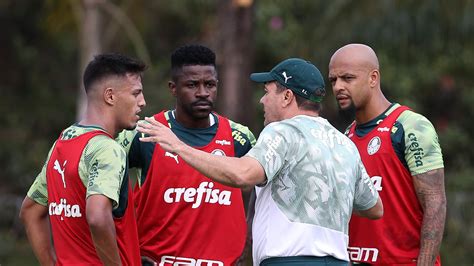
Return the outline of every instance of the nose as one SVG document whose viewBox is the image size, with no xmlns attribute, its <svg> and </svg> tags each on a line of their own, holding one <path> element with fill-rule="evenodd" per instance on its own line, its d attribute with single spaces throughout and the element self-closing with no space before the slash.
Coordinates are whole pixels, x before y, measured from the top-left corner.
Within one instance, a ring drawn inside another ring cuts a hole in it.
<svg viewBox="0 0 474 266">
<path fill-rule="evenodd" d="M 208 89 L 207 89 L 205 84 L 199 84 L 199 85 L 196 91 L 196 96 L 198 97 L 205 98 L 209 97 L 210 93 Z"/>
<path fill-rule="evenodd" d="M 139 98 L 138 105 L 141 109 L 142 108 L 146 106 L 146 102 L 143 94 L 141 94 Z"/>
<path fill-rule="evenodd" d="M 342 82 L 338 78 L 333 81 L 332 82 L 332 88 L 334 93 L 337 94 L 337 92 L 341 91 L 343 89 Z"/>
</svg>

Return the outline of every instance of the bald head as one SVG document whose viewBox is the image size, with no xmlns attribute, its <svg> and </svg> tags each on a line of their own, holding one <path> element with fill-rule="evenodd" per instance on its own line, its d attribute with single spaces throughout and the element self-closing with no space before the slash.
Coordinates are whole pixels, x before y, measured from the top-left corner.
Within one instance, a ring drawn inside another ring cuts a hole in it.
<svg viewBox="0 0 474 266">
<path fill-rule="evenodd" d="M 367 70 L 369 71 L 374 69 L 379 70 L 379 64 L 378 59 L 375 53 L 372 48 L 366 45 L 362 44 L 349 44 L 342 47 L 335 52 L 331 58 L 329 66 L 331 69 L 331 65 L 335 64 L 339 64 L 346 65 L 358 68 L 361 70 Z"/>
</svg>

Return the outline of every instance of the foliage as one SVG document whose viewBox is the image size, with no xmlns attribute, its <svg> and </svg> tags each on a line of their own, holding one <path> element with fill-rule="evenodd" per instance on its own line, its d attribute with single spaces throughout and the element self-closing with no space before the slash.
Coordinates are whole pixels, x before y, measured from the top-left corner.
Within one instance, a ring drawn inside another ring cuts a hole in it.
<svg viewBox="0 0 474 266">
<path fill-rule="evenodd" d="M 20 239 L 16 241 L 15 237 L 9 231 L 0 230 L 0 262 L 4 265 L 39 265 L 32 251 L 26 238 Z"/>
<path fill-rule="evenodd" d="M 469 48 L 474 47 L 474 2 L 469 0 L 450 1 L 446 0 L 411 1 L 406 0 L 356 1 L 342 0 L 326 1 L 304 0 L 295 1 L 275 0 L 255 0 L 255 37 L 248 40 L 255 40 L 255 71 L 269 70 L 276 62 L 288 57 L 302 57 L 315 63 L 325 75 L 331 54 L 339 47 L 349 42 L 359 42 L 371 45 L 379 56 L 383 90 L 391 100 L 405 104 L 427 116 L 437 128 L 445 160 L 447 190 L 451 205 L 468 209 L 468 202 L 472 203 L 472 195 L 468 192 L 474 189 L 473 171 L 474 151 L 469 139 L 474 135 L 474 124 L 470 121 L 474 115 L 474 95 L 470 90 L 474 84 L 474 51 Z M 45 1 L 5 0 L 0 2 L 0 19 L 2 26 L 0 53 L 0 101 L 1 123 L 7 127 L 0 134 L 0 163 L 3 167 L 0 177 L 3 184 L 0 190 L 23 195 L 41 166 L 51 144 L 61 130 L 74 121 L 79 61 L 78 26 L 71 8 L 70 1 L 51 0 Z M 173 100 L 167 89 L 170 53 L 178 46 L 190 42 L 200 42 L 215 48 L 216 32 L 220 30 L 220 25 L 216 25 L 216 1 L 206 0 L 155 1 L 137 0 L 109 1 L 120 7 L 133 22 L 140 33 L 151 57 L 151 66 L 145 75 L 144 90 L 148 105 L 145 111 L 147 115 L 172 106 Z M 474 260 L 464 247 L 472 246 L 473 240 L 467 237 L 463 230 L 472 231 L 472 217 L 450 213 L 442 251 L 449 255 L 442 259 L 450 266 Z M 137 54 L 131 42 L 113 20 L 104 13 L 103 26 L 103 39 L 106 51 L 118 51 L 133 55 Z M 328 82 L 324 116 L 341 130 L 348 124 L 339 115 Z M 262 117 L 260 107 L 243 107 L 249 116 Z M 443 82 L 452 80 L 450 93 L 445 92 Z M 465 193 L 466 200 L 459 203 L 457 193 Z M 254 97 L 259 98 L 263 93 L 257 89 Z M 253 128 L 256 136 L 262 127 Z"/>
</svg>

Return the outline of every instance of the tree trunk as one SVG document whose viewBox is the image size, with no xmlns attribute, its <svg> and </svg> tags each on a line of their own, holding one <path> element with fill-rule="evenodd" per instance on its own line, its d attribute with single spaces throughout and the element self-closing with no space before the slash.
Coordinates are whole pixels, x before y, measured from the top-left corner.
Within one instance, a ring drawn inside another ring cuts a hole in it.
<svg viewBox="0 0 474 266">
<path fill-rule="evenodd" d="M 254 60 L 254 38 L 253 33 L 254 11 L 252 1 L 220 0 L 218 6 L 217 31 L 217 57 L 219 68 L 219 90 L 218 111 L 235 121 L 250 127 L 254 128 L 255 118 L 255 113 L 253 99 L 252 84 L 249 77 Z"/>
<path fill-rule="evenodd" d="M 100 0 L 82 0 L 82 5 L 79 10 L 79 32 L 80 54 L 79 81 L 79 86 L 76 115 L 78 121 L 83 117 L 87 106 L 86 96 L 82 80 L 82 76 L 85 68 L 89 61 L 93 60 L 93 56 L 99 54 L 102 49 L 100 38 L 101 31 L 100 30 L 101 15 L 99 10 Z"/>
</svg>

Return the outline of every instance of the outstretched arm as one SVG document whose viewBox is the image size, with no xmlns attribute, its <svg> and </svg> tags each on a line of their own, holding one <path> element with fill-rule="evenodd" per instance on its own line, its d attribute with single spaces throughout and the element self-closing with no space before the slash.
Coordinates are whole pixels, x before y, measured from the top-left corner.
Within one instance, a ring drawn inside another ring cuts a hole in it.
<svg viewBox="0 0 474 266">
<path fill-rule="evenodd" d="M 137 131 L 150 135 L 139 139 L 144 142 L 156 142 L 166 151 L 174 153 L 178 155 L 190 165 L 206 176 L 218 182 L 235 187 L 244 187 L 262 183 L 265 181 L 265 176 L 264 169 L 256 159 L 245 156 L 240 158 L 219 156 L 204 152 L 193 148 L 180 141 L 169 128 L 156 121 L 152 118 L 146 118 L 147 123 L 139 123 L 137 127 Z"/>
<path fill-rule="evenodd" d="M 23 201 L 20 212 L 20 217 L 25 227 L 26 233 L 34 253 L 41 265 L 55 265 L 55 255 L 51 240 L 51 235 L 48 217 L 47 214 L 47 207 L 39 204 L 34 201 L 27 196 Z"/>
<path fill-rule="evenodd" d="M 442 168 L 414 176 L 413 180 L 418 199 L 420 203 L 424 213 L 422 222 L 420 244 L 420 252 L 417 263 L 419 265 L 434 265 L 436 258 L 438 255 L 443 235 L 446 215 L 446 199 L 444 183 L 444 169 Z"/>
<path fill-rule="evenodd" d="M 112 213 L 112 204 L 110 199 L 103 195 L 98 194 L 92 195 L 87 198 L 86 207 L 86 214 L 91 234 L 98 256 L 105 265 L 121 265 L 120 257 L 116 239 L 116 233 Z"/>
</svg>

